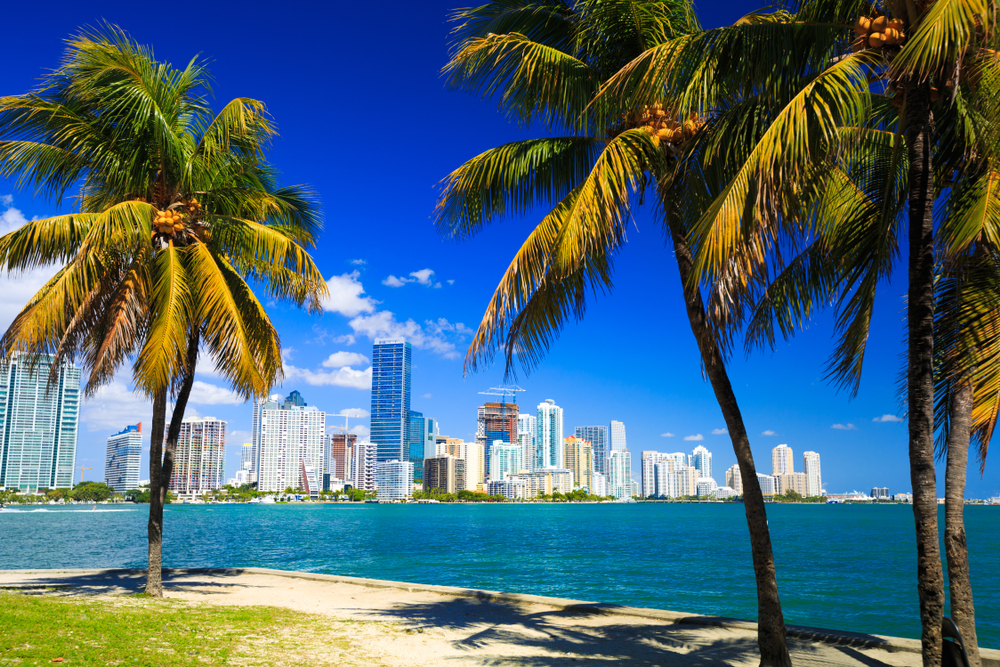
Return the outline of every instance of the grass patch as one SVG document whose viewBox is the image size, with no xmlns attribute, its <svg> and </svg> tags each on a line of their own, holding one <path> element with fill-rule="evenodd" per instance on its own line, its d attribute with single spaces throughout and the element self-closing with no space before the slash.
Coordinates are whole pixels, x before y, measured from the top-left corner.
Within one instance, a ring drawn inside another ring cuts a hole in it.
<svg viewBox="0 0 1000 667">
<path fill-rule="evenodd" d="M 28 595 L 0 592 L 0 664 L 4 667 L 26 665 L 119 665 L 126 667 L 201 667 L 205 665 L 229 665 L 245 667 L 344 665 L 372 664 L 350 645 L 348 622 L 271 607 L 240 607 L 197 604 L 182 601 L 126 596 L 108 599 Z"/>
</svg>

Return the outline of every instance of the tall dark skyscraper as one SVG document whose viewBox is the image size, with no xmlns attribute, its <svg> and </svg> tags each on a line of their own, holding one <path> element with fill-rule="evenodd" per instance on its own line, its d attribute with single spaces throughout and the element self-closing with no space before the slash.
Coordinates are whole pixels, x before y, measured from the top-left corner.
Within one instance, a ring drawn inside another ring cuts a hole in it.
<svg viewBox="0 0 1000 667">
<path fill-rule="evenodd" d="M 399 460 L 404 462 L 409 460 L 409 432 L 411 379 L 411 345 L 402 339 L 375 339 L 373 350 L 371 409 L 371 442 L 375 444 L 377 461 Z"/>
</svg>

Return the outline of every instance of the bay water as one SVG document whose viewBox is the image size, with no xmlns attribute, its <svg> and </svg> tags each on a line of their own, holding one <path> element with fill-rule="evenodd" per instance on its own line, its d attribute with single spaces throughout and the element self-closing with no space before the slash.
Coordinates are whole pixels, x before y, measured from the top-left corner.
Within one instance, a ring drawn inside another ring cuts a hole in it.
<svg viewBox="0 0 1000 667">
<path fill-rule="evenodd" d="M 756 595 L 744 509 L 741 504 L 632 503 L 627 504 L 389 505 L 367 504 L 232 505 L 170 505 L 165 510 L 164 566 L 169 567 L 264 567 L 534 594 L 748 619 L 755 619 Z M 912 508 L 906 505 L 771 505 L 767 506 L 785 621 L 791 624 L 917 638 L 920 630 L 915 581 L 915 545 Z M 0 513 L 0 569 L 83 568 L 144 568 L 147 506 L 22 507 Z M 1000 506 L 967 506 L 965 515 L 980 642 L 983 647 L 1000 648 Z"/>
</svg>

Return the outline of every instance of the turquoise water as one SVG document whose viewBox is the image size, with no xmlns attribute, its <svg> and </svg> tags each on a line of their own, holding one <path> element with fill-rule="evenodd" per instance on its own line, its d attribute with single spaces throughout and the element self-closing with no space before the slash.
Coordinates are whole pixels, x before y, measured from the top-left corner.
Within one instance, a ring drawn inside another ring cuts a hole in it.
<svg viewBox="0 0 1000 667">
<path fill-rule="evenodd" d="M 736 504 L 645 504 L 531 505 L 247 505 L 167 506 L 164 562 L 167 567 L 257 566 L 536 594 L 754 619 L 756 598 L 743 506 Z M 912 510 L 908 505 L 769 505 L 768 511 L 784 611 L 788 623 L 909 637 L 919 637 Z M 80 508 L 23 509 L 0 513 L 0 569 L 75 567 L 144 567 L 147 508 L 130 506 L 96 511 Z M 969 506 L 965 513 L 980 640 L 983 646 L 1000 648 L 1000 507 Z"/>
</svg>

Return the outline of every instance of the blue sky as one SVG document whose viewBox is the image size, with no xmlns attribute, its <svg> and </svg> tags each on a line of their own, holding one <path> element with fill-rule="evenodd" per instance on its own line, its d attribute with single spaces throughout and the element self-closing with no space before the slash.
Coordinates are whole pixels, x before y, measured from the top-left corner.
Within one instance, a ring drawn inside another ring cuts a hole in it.
<svg viewBox="0 0 1000 667">
<path fill-rule="evenodd" d="M 82 26 L 112 21 L 155 49 L 157 57 L 181 66 L 198 53 L 209 59 L 217 108 L 236 95 L 264 100 L 281 131 L 270 155 L 286 183 L 311 183 L 323 201 L 327 228 L 314 255 L 333 293 L 324 316 L 313 317 L 283 304 L 268 305 L 286 351 L 288 381 L 277 392 L 299 389 L 308 402 L 330 412 L 329 425 L 343 424 L 341 413 L 368 415 L 370 397 L 366 374 L 373 336 L 405 333 L 414 342 L 412 407 L 440 420 L 442 433 L 471 440 L 480 392 L 503 381 L 501 368 L 462 377 L 464 351 L 497 282 L 537 216 L 495 224 L 471 242 L 443 241 L 430 222 L 439 181 L 464 160 L 496 145 L 533 135 L 498 116 L 495 104 L 446 89 L 438 71 L 446 61 L 447 13 L 468 0 L 382 3 L 375 15 L 365 3 L 270 4 L 242 3 L 237 13 L 225 6 L 183 1 L 173 3 L 167 20 L 158 6 L 135 2 L 73 3 L 19 3 L 5 8 L 5 38 L 0 43 L 0 94 L 23 93 L 59 61 L 64 39 Z M 713 451 L 717 481 L 735 459 L 710 387 L 702 378 L 697 350 L 684 313 L 673 257 L 654 221 L 641 213 L 616 266 L 614 293 L 592 299 L 584 322 L 569 324 L 539 369 L 517 382 L 527 390 L 517 400 L 530 409 L 548 397 L 564 407 L 567 436 L 575 425 L 624 421 L 637 473 L 640 450 L 689 451 L 700 443 Z M 760 471 L 770 472 L 770 449 L 783 442 L 793 448 L 798 471 L 806 449 L 821 453 L 825 487 L 832 492 L 888 486 L 892 492 L 909 490 L 906 432 L 897 390 L 903 343 L 905 273 L 899 273 L 880 295 L 861 390 L 855 400 L 824 381 L 824 362 L 832 345 L 830 316 L 820 316 L 793 341 L 768 352 L 734 357 L 730 369 Z M 149 419 L 149 405 L 129 392 L 125 374 L 84 408 L 78 457 L 94 468 L 86 478 L 100 478 L 106 437 L 132 422 Z M 228 473 L 237 468 L 239 443 L 248 438 L 252 412 L 206 369 L 194 391 L 192 411 L 229 420 Z M 22 220 L 53 214 L 57 207 L 0 178 L 0 228 L 6 232 Z M 40 274 L 0 279 L 0 326 L 6 326 L 44 276 Z M 727 24 L 757 6 L 749 2 L 712 2 L 699 7 L 703 25 Z M 969 497 L 1000 494 L 1000 478 L 992 465 L 983 478 L 970 466 Z M 349 422 L 364 435 L 368 420 L 361 416 Z"/>
</svg>

